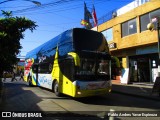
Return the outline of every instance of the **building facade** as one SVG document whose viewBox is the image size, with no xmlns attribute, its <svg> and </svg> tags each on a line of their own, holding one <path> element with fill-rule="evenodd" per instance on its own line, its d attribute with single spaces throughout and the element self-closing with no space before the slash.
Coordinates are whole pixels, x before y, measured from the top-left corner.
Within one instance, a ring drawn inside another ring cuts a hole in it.
<svg viewBox="0 0 160 120">
<path fill-rule="evenodd" d="M 98 27 L 92 29 L 97 29 L 97 31 L 102 32 L 105 36 L 106 37 L 110 47 L 110 49 L 112 56 L 117 56 L 122 64 L 122 72 L 120 82 L 123 83 L 127 83 L 125 84 L 136 82 L 147 82 L 151 83 L 155 82 L 155 80 L 158 74 L 158 35 L 157 24 L 156 24 L 160 18 L 160 0 L 146 0 L 148 1 L 140 0 L 136 0 L 132 4 L 136 5 L 131 9 L 130 10 L 128 5 L 128 12 L 127 10 L 127 6 L 124 6 L 122 10 L 122 8 L 116 11 L 116 13 L 113 18 L 107 21 L 102 24 L 98 25 Z M 152 22 L 154 24 L 153 29 L 149 30 L 147 29 L 147 25 Z"/>
</svg>

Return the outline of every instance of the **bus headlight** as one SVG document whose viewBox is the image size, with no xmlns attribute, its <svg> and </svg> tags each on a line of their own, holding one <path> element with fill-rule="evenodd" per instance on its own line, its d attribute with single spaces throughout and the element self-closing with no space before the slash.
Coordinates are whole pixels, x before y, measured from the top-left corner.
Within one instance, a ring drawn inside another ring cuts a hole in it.
<svg viewBox="0 0 160 120">
<path fill-rule="evenodd" d="M 78 93 L 76 94 L 81 95 L 81 92 L 79 91 L 76 92 Z"/>
</svg>

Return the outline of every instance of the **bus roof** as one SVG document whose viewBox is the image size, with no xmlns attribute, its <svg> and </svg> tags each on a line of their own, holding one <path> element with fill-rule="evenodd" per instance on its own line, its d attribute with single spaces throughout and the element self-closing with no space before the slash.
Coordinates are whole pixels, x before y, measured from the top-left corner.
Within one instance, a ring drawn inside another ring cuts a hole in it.
<svg viewBox="0 0 160 120">
<path fill-rule="evenodd" d="M 76 51 L 78 52 L 83 50 L 96 51 L 100 51 L 104 52 L 104 51 L 109 53 L 109 51 L 108 44 L 106 40 L 101 33 L 94 31 L 81 28 L 74 28 L 69 30 L 68 30 L 59 35 L 45 43 L 36 48 L 31 51 L 27 53 L 26 58 L 26 59 L 31 58 L 37 59 L 39 57 L 44 56 L 42 55 L 48 56 L 52 56 L 55 54 L 57 46 L 58 46 L 59 55 L 61 56 L 65 55 L 69 52 Z"/>
<path fill-rule="evenodd" d="M 62 45 L 63 45 L 63 44 L 68 42 L 68 48 L 69 46 L 72 42 L 72 30 L 68 30 L 59 35 L 54 38 L 53 38 L 45 43 L 34 49 L 27 53 L 26 58 L 35 58 L 35 59 L 39 56 L 49 53 L 51 52 L 49 51 L 53 51 L 55 52 L 56 47 Z M 72 48 L 70 45 L 70 52 Z"/>
</svg>

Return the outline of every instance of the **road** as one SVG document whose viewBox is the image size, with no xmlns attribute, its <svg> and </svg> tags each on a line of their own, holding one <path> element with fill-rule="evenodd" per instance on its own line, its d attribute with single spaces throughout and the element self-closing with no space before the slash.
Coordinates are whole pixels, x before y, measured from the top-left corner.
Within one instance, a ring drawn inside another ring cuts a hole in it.
<svg viewBox="0 0 160 120">
<path fill-rule="evenodd" d="M 53 92 L 39 87 L 29 87 L 26 82 L 20 81 L 16 81 L 12 82 L 8 81 L 4 83 L 4 96 L 1 105 L 0 110 L 2 111 L 23 112 L 34 112 L 41 111 L 45 112 L 48 116 L 49 117 L 55 117 L 56 114 L 58 118 L 60 116 L 66 117 L 71 115 L 80 117 L 90 117 L 99 118 L 104 119 L 102 118 L 110 119 L 114 118 L 115 119 L 123 119 L 121 120 L 128 119 L 158 119 L 158 117 L 145 117 L 148 113 L 152 114 L 156 114 L 160 109 L 160 102 L 158 101 L 151 100 L 142 98 L 138 98 L 133 96 L 125 95 L 114 93 L 104 96 L 100 96 L 85 98 L 81 98 L 77 99 L 67 96 L 59 97 L 55 96 Z M 136 115 L 140 114 L 142 116 L 142 112 L 144 117 L 133 117 L 133 113 L 137 113 Z M 110 118 L 109 116 L 108 118 L 108 114 L 112 112 L 110 111 L 115 111 Z M 123 115 L 119 117 L 119 113 L 123 113 Z M 130 114 L 132 114 L 132 117 L 130 117 Z M 48 114 L 51 113 L 53 114 Z"/>
</svg>

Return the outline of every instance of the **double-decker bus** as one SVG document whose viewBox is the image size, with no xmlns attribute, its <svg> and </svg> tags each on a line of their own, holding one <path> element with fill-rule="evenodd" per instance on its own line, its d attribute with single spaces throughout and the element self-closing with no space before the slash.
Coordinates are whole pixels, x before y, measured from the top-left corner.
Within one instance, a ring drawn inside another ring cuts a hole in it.
<svg viewBox="0 0 160 120">
<path fill-rule="evenodd" d="M 65 94 L 74 97 L 83 97 L 101 95 L 105 95 L 111 91 L 111 57 L 107 41 L 106 40 L 102 33 L 95 31 L 85 29 L 81 28 L 74 28 L 64 32 L 56 37 L 43 44 L 31 51 L 27 53 L 25 60 L 25 64 L 24 79 L 30 86 L 39 86 L 50 89 L 58 96 Z"/>
</svg>

